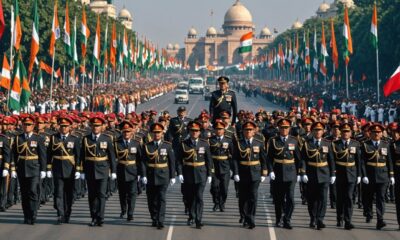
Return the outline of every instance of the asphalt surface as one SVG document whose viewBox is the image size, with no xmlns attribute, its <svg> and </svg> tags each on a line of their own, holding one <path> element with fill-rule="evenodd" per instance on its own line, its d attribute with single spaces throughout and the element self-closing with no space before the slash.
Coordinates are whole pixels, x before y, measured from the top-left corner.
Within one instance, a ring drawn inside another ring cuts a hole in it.
<svg viewBox="0 0 400 240">
<path fill-rule="evenodd" d="M 204 194 L 204 210 L 203 221 L 205 225 L 201 231 L 192 227 L 186 226 L 187 217 L 184 212 L 179 182 L 168 189 L 167 198 L 167 214 L 165 223 L 166 227 L 162 231 L 151 227 L 145 193 L 139 196 L 136 203 L 134 221 L 129 223 L 124 219 L 119 218 L 120 211 L 118 198 L 118 194 L 114 194 L 106 203 L 105 223 L 104 227 L 89 227 L 90 217 L 87 198 L 81 199 L 74 203 L 70 224 L 56 225 L 56 214 L 51 201 L 39 209 L 37 224 L 33 226 L 22 224 L 23 216 L 20 203 L 0 215 L 0 240 L 7 239 L 47 239 L 93 239 L 97 240 L 124 239 L 144 240 L 163 239 L 169 240 L 174 239 L 181 240 L 194 239 L 218 240 L 233 239 L 310 239 L 314 238 L 319 239 L 400 239 L 400 233 L 395 217 L 395 206 L 392 202 L 387 204 L 385 218 L 388 225 L 384 230 L 380 231 L 375 230 L 376 218 L 370 224 L 366 224 L 361 210 L 355 205 L 353 221 L 356 228 L 350 231 L 343 230 L 336 227 L 336 217 L 334 209 L 328 209 L 325 220 L 326 229 L 319 231 L 308 228 L 309 219 L 306 206 L 302 205 L 299 196 L 299 191 L 296 187 L 296 204 L 293 216 L 293 230 L 272 227 L 275 220 L 274 209 L 269 192 L 269 183 L 266 181 L 260 185 L 256 222 L 256 228 L 252 230 L 242 228 L 239 222 L 238 204 L 232 182 L 231 184 L 225 212 L 212 212 L 212 202 L 208 184 Z M 167 110 L 174 116 L 179 105 L 173 103 L 174 95 L 171 93 L 138 106 L 138 112 L 151 108 L 159 111 Z M 261 107 L 268 111 L 279 109 L 279 107 L 260 98 L 245 98 L 243 94 L 238 94 L 238 108 L 255 112 Z M 190 103 L 186 105 L 190 117 L 195 117 L 203 109 L 208 109 L 208 103 L 199 95 L 190 95 Z"/>
</svg>

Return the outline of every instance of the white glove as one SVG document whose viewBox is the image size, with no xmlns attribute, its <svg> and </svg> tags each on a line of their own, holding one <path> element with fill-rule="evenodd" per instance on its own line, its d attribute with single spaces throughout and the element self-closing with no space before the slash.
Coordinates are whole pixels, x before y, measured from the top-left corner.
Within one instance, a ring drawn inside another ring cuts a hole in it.
<svg viewBox="0 0 400 240">
<path fill-rule="evenodd" d="M 271 172 L 269 176 L 271 180 L 275 180 L 276 176 L 275 176 L 274 172 Z"/>
<path fill-rule="evenodd" d="M 137 181 L 140 181 L 141 176 L 139 174 L 137 177 Z"/>
<path fill-rule="evenodd" d="M 173 186 L 174 185 L 176 181 L 175 178 L 171 178 L 170 181 L 170 186 Z"/>
<path fill-rule="evenodd" d="M 47 179 L 48 178 L 52 178 L 52 172 L 51 171 L 47 171 L 46 174 Z"/>
<path fill-rule="evenodd" d="M 181 184 L 185 182 L 184 181 L 183 175 L 179 175 L 178 177 L 179 181 Z"/>
<path fill-rule="evenodd" d="M 114 180 L 118 179 L 117 178 L 117 177 L 116 173 L 112 173 L 111 175 L 111 179 Z"/>
<path fill-rule="evenodd" d="M 361 182 L 361 177 L 357 177 L 357 184 L 360 184 Z"/>
<path fill-rule="evenodd" d="M 2 177 L 7 177 L 9 174 L 8 170 L 6 170 L 4 169 L 2 173 Z"/>
<path fill-rule="evenodd" d="M 81 180 L 85 180 L 85 173 L 83 173 L 81 174 L 80 175 Z"/>
<path fill-rule="evenodd" d="M 17 178 L 17 174 L 16 171 L 12 171 L 11 174 L 11 178 L 15 178 L 13 179 Z"/>
<path fill-rule="evenodd" d="M 301 180 L 301 176 L 299 175 L 297 175 L 297 182 L 298 184 Z"/>
<path fill-rule="evenodd" d="M 209 176 L 207 178 L 207 183 L 210 184 L 211 184 L 212 180 L 212 178 L 213 177 Z"/>
<path fill-rule="evenodd" d="M 230 170 L 230 177 L 234 176 L 233 175 L 233 171 L 231 170 Z"/>
<path fill-rule="evenodd" d="M 75 180 L 78 180 L 81 176 L 80 172 L 75 172 Z"/>
<path fill-rule="evenodd" d="M 304 175 L 302 178 L 302 182 L 305 183 L 309 182 L 307 181 L 309 180 L 307 175 Z"/>
<path fill-rule="evenodd" d="M 142 179 L 141 180 L 144 185 L 146 185 L 148 181 L 147 182 L 147 177 L 142 177 Z"/>
<path fill-rule="evenodd" d="M 390 179 L 390 183 L 391 185 L 395 185 L 395 181 L 394 177 L 391 177 Z"/>
<path fill-rule="evenodd" d="M 234 180 L 235 182 L 239 182 L 240 180 L 240 179 L 239 175 L 234 175 Z"/>
<path fill-rule="evenodd" d="M 335 183 L 336 179 L 336 176 L 332 176 L 330 179 L 330 183 L 331 185 Z"/>
<path fill-rule="evenodd" d="M 261 182 L 264 182 L 266 178 L 265 176 L 261 176 Z"/>
<path fill-rule="evenodd" d="M 369 184 L 369 180 L 368 177 L 363 177 L 362 180 L 363 183 L 368 185 Z"/>
<path fill-rule="evenodd" d="M 46 176 L 46 172 L 45 171 L 41 171 L 40 174 L 40 179 L 44 179 Z"/>
</svg>

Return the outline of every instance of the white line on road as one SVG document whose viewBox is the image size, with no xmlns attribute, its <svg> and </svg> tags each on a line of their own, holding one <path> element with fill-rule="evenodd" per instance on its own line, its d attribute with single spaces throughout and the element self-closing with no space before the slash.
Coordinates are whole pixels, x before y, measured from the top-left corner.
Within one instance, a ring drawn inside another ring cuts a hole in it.
<svg viewBox="0 0 400 240">
<path fill-rule="evenodd" d="M 175 221 L 176 217 L 177 216 L 173 215 L 171 221 L 168 231 L 167 236 L 167 240 L 172 240 L 172 236 L 174 227 L 173 225 Z"/>
<path fill-rule="evenodd" d="M 267 208 L 265 193 L 263 195 L 263 205 L 265 212 L 265 216 L 266 214 L 268 228 L 270 239 L 271 240 L 276 240 L 276 234 L 274 229 L 273 224 L 268 207 Z"/>
</svg>

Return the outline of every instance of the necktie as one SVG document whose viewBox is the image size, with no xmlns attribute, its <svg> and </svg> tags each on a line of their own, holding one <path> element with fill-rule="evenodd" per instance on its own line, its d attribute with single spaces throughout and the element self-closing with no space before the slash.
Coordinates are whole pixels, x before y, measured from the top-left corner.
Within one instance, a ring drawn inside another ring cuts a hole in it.
<svg viewBox="0 0 400 240">
<path fill-rule="evenodd" d="M 377 150 L 378 147 L 378 142 L 375 142 L 374 145 Z"/>
<path fill-rule="evenodd" d="M 65 142 L 66 138 L 63 134 L 62 139 L 63 142 L 64 140 Z"/>
<path fill-rule="evenodd" d="M 316 142 L 316 146 L 319 147 L 320 147 L 320 141 L 318 139 Z"/>
<path fill-rule="evenodd" d="M 128 147 L 128 142 L 129 141 L 125 140 L 125 147 Z"/>
<path fill-rule="evenodd" d="M 26 141 L 27 140 L 29 139 L 29 134 L 25 134 Z"/>
<path fill-rule="evenodd" d="M 286 141 L 286 137 L 283 137 L 282 140 L 285 144 Z"/>
<path fill-rule="evenodd" d="M 157 149 L 158 147 L 158 142 L 155 142 L 155 145 Z"/>
<path fill-rule="evenodd" d="M 345 141 L 344 146 L 346 148 L 348 148 L 348 141 Z"/>
<path fill-rule="evenodd" d="M 247 146 L 250 147 L 251 145 L 250 140 L 247 140 Z"/>
<path fill-rule="evenodd" d="M 95 134 L 94 139 L 94 141 L 97 142 L 97 136 Z"/>
</svg>

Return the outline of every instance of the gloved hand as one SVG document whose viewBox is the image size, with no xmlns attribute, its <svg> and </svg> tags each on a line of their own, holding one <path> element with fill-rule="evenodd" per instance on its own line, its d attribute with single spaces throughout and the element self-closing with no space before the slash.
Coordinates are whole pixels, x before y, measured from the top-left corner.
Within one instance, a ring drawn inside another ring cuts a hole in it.
<svg viewBox="0 0 400 240">
<path fill-rule="evenodd" d="M 209 176 L 207 178 L 207 183 L 210 184 L 211 184 L 212 180 L 212 178 L 213 177 Z"/>
<path fill-rule="evenodd" d="M 369 184 L 369 180 L 368 177 L 363 177 L 362 180 L 363 183 L 368 185 Z"/>
<path fill-rule="evenodd" d="M 261 180 L 260 178 L 261 182 L 264 182 L 266 178 L 265 176 L 261 176 Z"/>
<path fill-rule="evenodd" d="M 336 179 L 336 176 L 332 176 L 330 179 L 330 183 L 331 185 L 335 183 Z"/>
<path fill-rule="evenodd" d="M 46 174 L 47 179 L 48 178 L 52 178 L 52 172 L 51 171 L 47 171 Z"/>
<path fill-rule="evenodd" d="M 234 180 L 235 182 L 239 182 L 240 180 L 240 179 L 239 175 L 234 175 Z"/>
<path fill-rule="evenodd" d="M 179 181 L 181 184 L 185 182 L 184 181 L 183 175 L 179 175 L 178 177 Z"/>
<path fill-rule="evenodd" d="M 117 177 L 116 173 L 112 173 L 111 175 L 111 179 L 114 180 L 118 179 L 117 178 Z"/>
<path fill-rule="evenodd" d="M 46 176 L 46 172 L 45 171 L 41 171 L 40 174 L 40 179 L 44 179 Z"/>
<path fill-rule="evenodd" d="M 11 174 L 11 178 L 15 178 L 13 179 L 17 178 L 17 174 L 16 171 L 12 171 Z"/>
<path fill-rule="evenodd" d="M 308 181 L 309 180 L 307 175 L 303 175 L 302 180 L 303 183 L 307 183 Z"/>
<path fill-rule="evenodd" d="M 301 176 L 299 175 L 297 175 L 297 182 L 298 184 L 301 180 Z"/>
<path fill-rule="evenodd" d="M 391 177 L 390 180 L 390 184 L 393 185 L 395 184 L 395 180 L 394 177 Z"/>
<path fill-rule="evenodd" d="M 8 170 L 4 169 L 2 173 L 2 177 L 7 177 L 9 174 Z"/>
<path fill-rule="evenodd" d="M 274 172 L 271 172 L 269 176 L 271 180 L 275 180 L 276 176 L 275 176 Z"/>
<path fill-rule="evenodd" d="M 85 180 L 85 173 L 81 173 L 80 176 L 81 180 Z"/>
<path fill-rule="evenodd" d="M 176 181 L 175 178 L 171 178 L 170 181 L 170 186 L 173 186 L 174 185 Z"/>
<path fill-rule="evenodd" d="M 230 170 L 230 177 L 234 176 L 233 175 L 233 171 L 231 170 Z"/>
<path fill-rule="evenodd" d="M 75 180 L 78 180 L 81 176 L 80 172 L 75 172 Z"/>
<path fill-rule="evenodd" d="M 146 185 L 148 181 L 147 182 L 147 177 L 142 177 L 142 179 L 141 180 L 144 185 Z"/>
<path fill-rule="evenodd" d="M 139 174 L 137 177 L 137 181 L 140 181 L 141 176 Z"/>
<path fill-rule="evenodd" d="M 361 177 L 357 177 L 357 184 L 360 184 L 361 182 Z"/>
</svg>

